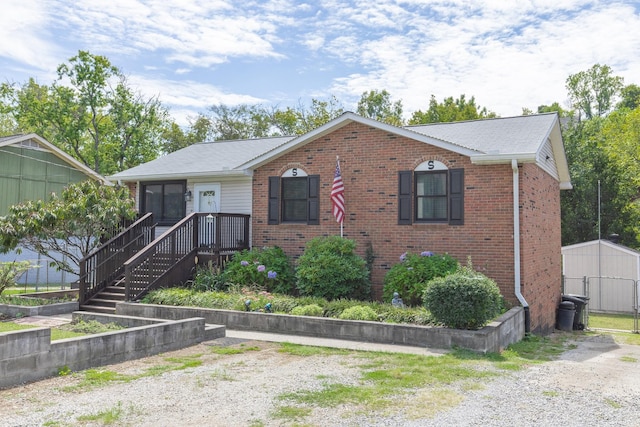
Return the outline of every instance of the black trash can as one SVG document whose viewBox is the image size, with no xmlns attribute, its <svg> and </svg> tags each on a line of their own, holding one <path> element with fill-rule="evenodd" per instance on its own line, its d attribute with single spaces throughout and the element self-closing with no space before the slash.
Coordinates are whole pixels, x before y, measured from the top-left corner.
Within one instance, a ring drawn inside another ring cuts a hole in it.
<svg viewBox="0 0 640 427">
<path fill-rule="evenodd" d="M 588 303 L 589 297 L 583 295 L 565 294 L 562 297 L 562 301 L 566 302 L 570 302 L 574 303 L 575 307 L 575 313 L 573 323 L 573 330 L 584 330 L 585 326 L 585 320 L 583 316 L 586 311 L 584 308 Z"/>
<path fill-rule="evenodd" d="M 573 327 L 573 324 L 576 310 L 574 302 L 568 301 L 562 301 L 559 306 L 557 317 L 557 329 L 565 331 L 571 331 Z"/>
</svg>

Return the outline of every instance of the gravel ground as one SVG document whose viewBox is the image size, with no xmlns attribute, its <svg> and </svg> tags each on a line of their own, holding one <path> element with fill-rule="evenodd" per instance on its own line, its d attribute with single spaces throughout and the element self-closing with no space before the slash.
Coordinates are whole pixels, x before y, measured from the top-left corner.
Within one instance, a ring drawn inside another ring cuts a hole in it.
<svg viewBox="0 0 640 427">
<path fill-rule="evenodd" d="M 125 374 L 140 373 L 152 366 L 167 365 L 167 357 L 182 358 L 196 355 L 203 363 L 199 366 L 165 372 L 158 376 L 141 378 L 127 383 L 113 383 L 93 388 L 84 387 L 74 391 L 64 389 L 79 384 L 82 374 L 58 377 L 19 387 L 0 391 L 0 426 L 85 426 L 104 425 L 109 421 L 104 418 L 89 420 L 82 418 L 117 408 L 121 413 L 111 425 L 124 426 L 388 426 L 560 426 L 640 426 L 640 346 L 617 345 L 608 335 L 595 336 L 579 336 L 575 348 L 567 351 L 556 361 L 535 365 L 472 384 L 463 383 L 416 390 L 413 398 L 424 402 L 424 412 L 407 412 L 405 396 L 396 407 L 375 413 L 363 413 L 362 409 L 351 405 L 328 408 L 314 408 L 310 415 L 297 419 L 276 417 L 278 407 L 287 404 L 277 398 L 279 394 L 301 390 L 320 390 L 325 383 L 358 384 L 363 360 L 358 354 L 297 356 L 279 352 L 280 344 L 226 338 L 169 353 L 103 368 Z M 218 355 L 212 352 L 212 346 L 229 346 L 252 349 L 241 354 Z M 432 396 L 448 399 L 444 405 Z"/>
</svg>

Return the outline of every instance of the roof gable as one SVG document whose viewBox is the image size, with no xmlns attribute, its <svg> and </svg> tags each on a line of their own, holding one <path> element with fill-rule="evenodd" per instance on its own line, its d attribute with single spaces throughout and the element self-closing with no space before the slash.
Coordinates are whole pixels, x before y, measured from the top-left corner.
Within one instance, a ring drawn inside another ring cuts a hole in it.
<svg viewBox="0 0 640 427">
<path fill-rule="evenodd" d="M 106 183 L 110 183 L 107 179 L 80 162 L 49 142 L 45 139 L 34 133 L 23 135 L 17 135 L 0 138 L 0 147 L 16 146 L 17 147 L 25 147 L 38 150 L 48 151 L 74 168 L 82 172 L 92 179 Z"/>
</svg>

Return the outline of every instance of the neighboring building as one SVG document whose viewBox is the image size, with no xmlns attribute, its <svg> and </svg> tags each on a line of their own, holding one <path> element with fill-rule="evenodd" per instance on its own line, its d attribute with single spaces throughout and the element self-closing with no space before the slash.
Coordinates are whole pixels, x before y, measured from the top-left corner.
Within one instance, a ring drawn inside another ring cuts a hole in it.
<svg viewBox="0 0 640 427">
<path fill-rule="evenodd" d="M 570 294 L 585 295 L 589 297 L 588 304 L 589 310 L 594 311 L 621 313 L 634 313 L 640 304 L 638 281 L 640 277 L 640 252 L 622 245 L 617 244 L 607 240 L 595 240 L 562 247 L 564 286 L 564 292 Z"/>
<path fill-rule="evenodd" d="M 52 193 L 60 193 L 68 184 L 90 179 L 107 182 L 105 179 L 43 138 L 35 134 L 0 137 L 0 216 L 8 214 L 10 206 L 29 200 L 48 200 Z M 29 251 L 24 251 L 20 254 L 13 253 L 5 254 L 0 254 L 0 261 L 27 260 L 41 264 L 41 269 L 33 270 L 22 276 L 22 280 L 31 283 L 53 283 L 70 282 L 76 279 L 68 274 L 66 276 L 48 267 L 48 261 Z"/>
<path fill-rule="evenodd" d="M 350 113 L 345 114 L 302 136 L 198 144 L 112 176 L 112 180 L 128 183 L 142 212 L 151 211 L 168 226 L 193 211 L 252 214 L 252 246 L 281 246 L 292 258 L 301 255 L 307 241 L 316 236 L 339 234 L 340 229 L 331 212 L 330 193 L 336 165 L 336 156 L 340 158 L 346 200 L 345 237 L 356 240 L 361 256 L 370 245 L 375 255 L 372 273 L 374 295 L 380 298 L 384 276 L 404 251 L 449 253 L 464 264 L 470 258 L 476 268 L 497 281 L 504 296 L 513 304 L 526 304 L 530 309 L 531 330 L 545 334 L 553 329 L 561 290 L 560 190 L 571 188 L 570 179 L 557 114 L 545 114 L 485 120 L 403 127 L 395 127 Z"/>
</svg>

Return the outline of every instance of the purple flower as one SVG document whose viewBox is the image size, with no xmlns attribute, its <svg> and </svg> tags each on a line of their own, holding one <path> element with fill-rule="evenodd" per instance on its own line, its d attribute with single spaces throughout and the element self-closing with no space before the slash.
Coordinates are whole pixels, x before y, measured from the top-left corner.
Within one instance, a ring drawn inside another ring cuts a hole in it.
<svg viewBox="0 0 640 427">
<path fill-rule="evenodd" d="M 239 263 L 243 266 L 248 266 L 249 264 L 249 262 L 244 260 L 243 260 Z"/>
<path fill-rule="evenodd" d="M 430 257 L 434 255 L 434 253 L 430 251 L 423 251 L 422 253 L 421 251 L 421 256 L 426 257 Z"/>
<path fill-rule="evenodd" d="M 271 279 L 275 279 L 277 276 L 277 272 L 273 271 L 268 271 L 268 278 Z"/>
<path fill-rule="evenodd" d="M 257 271 L 260 272 L 264 272 L 266 268 L 264 265 L 258 265 L 257 267 Z"/>
<path fill-rule="evenodd" d="M 407 252 L 403 253 L 399 258 L 400 258 L 400 261 L 404 261 L 405 260 L 407 256 Z"/>
</svg>

